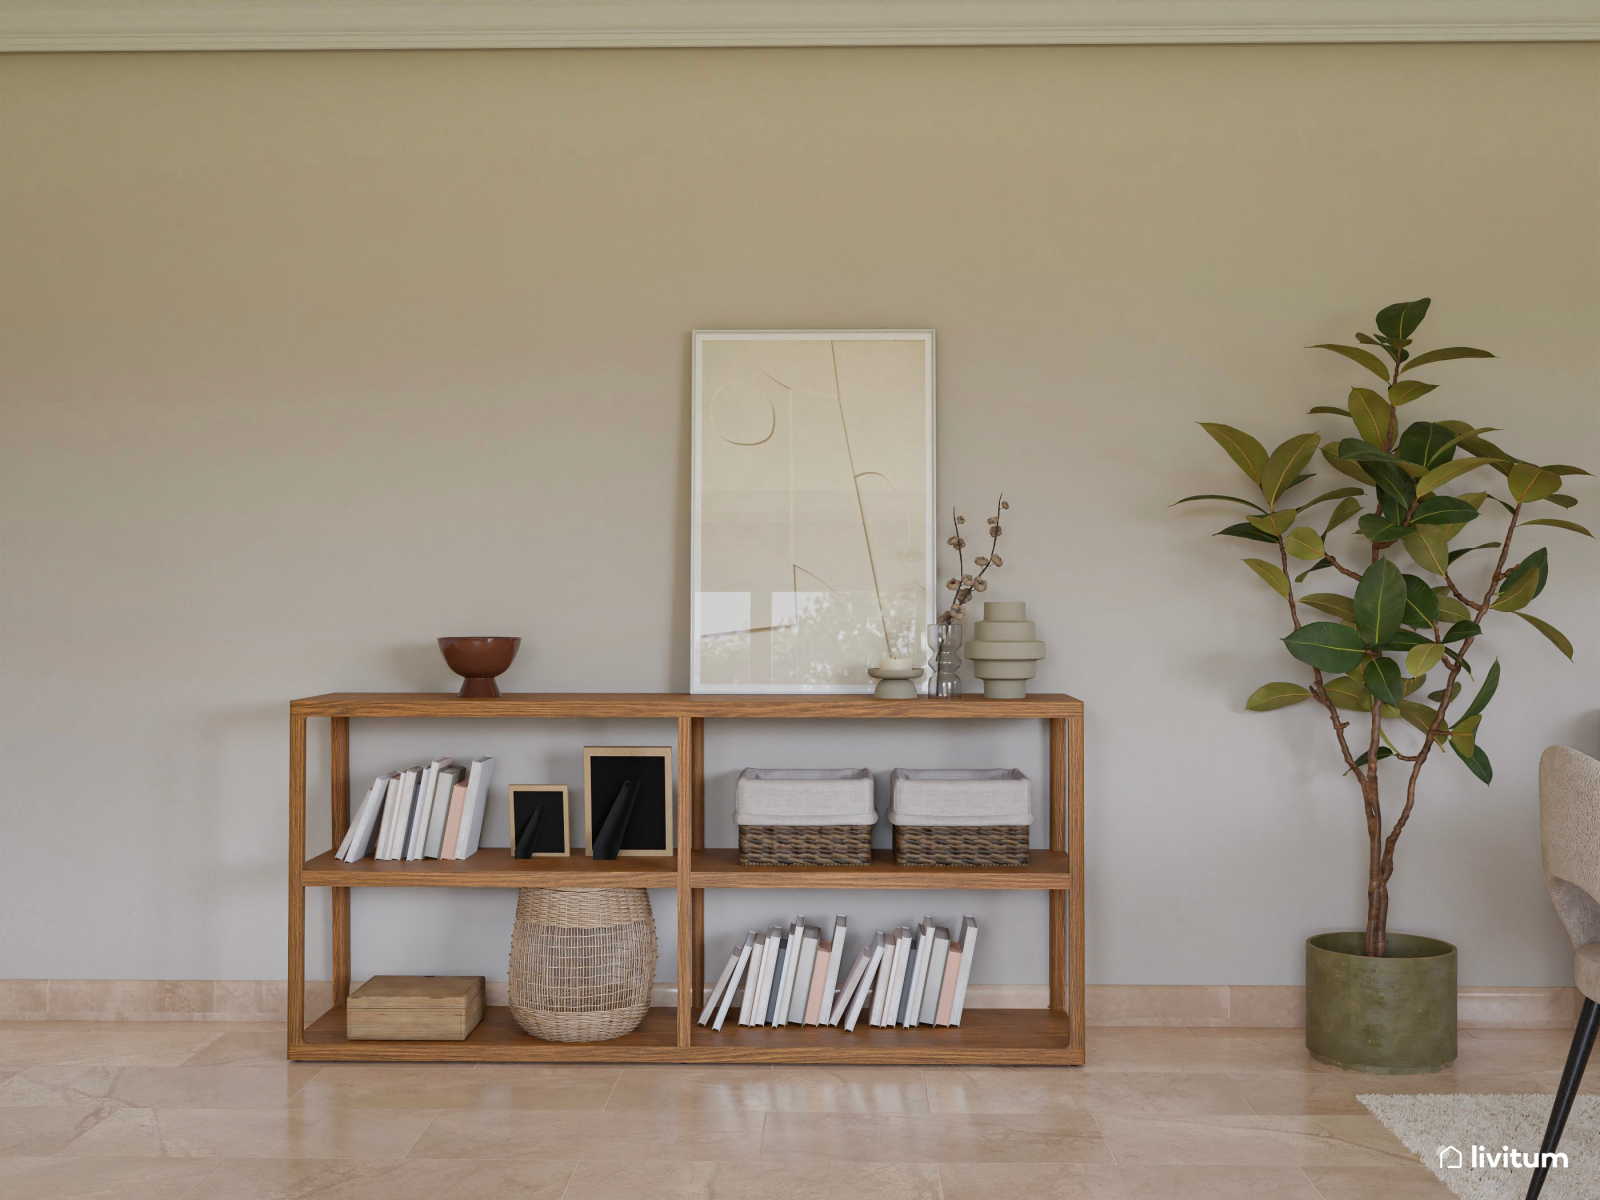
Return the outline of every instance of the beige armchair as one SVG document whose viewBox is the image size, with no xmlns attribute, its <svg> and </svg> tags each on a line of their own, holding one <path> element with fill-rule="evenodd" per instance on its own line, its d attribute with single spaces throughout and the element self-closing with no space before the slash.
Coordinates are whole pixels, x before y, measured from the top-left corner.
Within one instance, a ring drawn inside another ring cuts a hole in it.
<svg viewBox="0 0 1600 1200">
<path fill-rule="evenodd" d="M 1539 778 L 1541 834 L 1545 874 L 1551 898 L 1575 948 L 1575 984 L 1585 998 L 1541 1150 L 1540 1161 L 1556 1149 L 1600 1027 L 1600 893 L 1600 762 L 1569 747 L 1551 746 L 1541 756 Z M 1539 1196 L 1548 1168 L 1536 1166 L 1527 1196 L 1531 1200 Z"/>
</svg>

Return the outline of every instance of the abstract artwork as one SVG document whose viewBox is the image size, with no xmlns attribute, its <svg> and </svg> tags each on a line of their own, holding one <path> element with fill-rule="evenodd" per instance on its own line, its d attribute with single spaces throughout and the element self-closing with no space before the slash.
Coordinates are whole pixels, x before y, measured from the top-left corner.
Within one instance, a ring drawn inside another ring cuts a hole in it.
<svg viewBox="0 0 1600 1200">
<path fill-rule="evenodd" d="M 872 688 L 866 670 L 884 656 L 922 659 L 925 627 L 933 620 L 934 342 L 933 331 L 696 331 L 693 346 L 693 490 L 691 564 L 691 691 L 702 693 L 864 692 Z"/>
</svg>

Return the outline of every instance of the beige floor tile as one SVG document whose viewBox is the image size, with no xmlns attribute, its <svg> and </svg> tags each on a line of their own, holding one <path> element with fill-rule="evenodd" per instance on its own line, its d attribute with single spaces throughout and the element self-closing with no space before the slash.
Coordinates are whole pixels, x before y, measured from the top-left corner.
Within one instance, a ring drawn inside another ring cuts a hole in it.
<svg viewBox="0 0 1600 1200">
<path fill-rule="evenodd" d="M 414 1110 L 306 1112 L 281 1109 L 123 1109 L 116 1111 L 69 1146 L 66 1153 L 85 1156 L 122 1156 L 403 1159 L 436 1114 Z M 50 1112 L 63 1110 L 39 1109 L 18 1111 Z"/>
<path fill-rule="evenodd" d="M 1572 1028 L 1558 1029 L 1509 1028 L 1476 1028 L 1462 1028 L 1459 1032 L 1460 1039 L 1471 1038 L 1475 1040 L 1500 1041 L 1551 1041 L 1565 1048 L 1570 1044 L 1573 1033 Z"/>
<path fill-rule="evenodd" d="M 840 1200 L 940 1200 L 938 1168 L 932 1164 L 886 1163 L 787 1163 L 739 1162 L 629 1163 L 581 1161 L 564 1200 Z"/>
<path fill-rule="evenodd" d="M 1137 1070 L 1235 1072 L 1290 1071 L 1319 1073 L 1336 1072 L 1341 1068 L 1318 1062 L 1306 1051 L 1302 1038 L 1281 1038 L 1273 1032 L 1259 1037 L 1237 1036 L 1237 1031 L 1218 1031 L 1215 1035 L 1193 1036 L 1189 1030 L 1150 1030 L 1142 1037 L 1107 1039 L 1097 1036 L 1090 1038 L 1089 1056 L 1095 1070 L 1133 1071 Z"/>
<path fill-rule="evenodd" d="M 293 1064 L 274 1067 L 228 1068 L 174 1067 L 39 1066 L 30 1068 L 0 1084 L 0 1108 L 33 1106 L 100 1105 L 108 1112 L 118 1107 L 161 1108 L 266 1108 L 282 1106 L 323 1069 L 318 1065 Z"/>
<path fill-rule="evenodd" d="M 1452 1192 L 1418 1162 L 1408 1166 L 1386 1167 L 1322 1167 L 1308 1166 L 1303 1169 L 1308 1178 L 1314 1183 L 1324 1200 L 1451 1200 Z"/>
<path fill-rule="evenodd" d="M 1304 1028 L 1268 1026 L 1264 1027 L 1216 1026 L 1214 1027 L 1193 1027 L 1188 1031 L 1192 1036 L 1203 1037 L 1240 1038 L 1250 1040 L 1290 1041 L 1304 1045 L 1305 1033 Z"/>
<path fill-rule="evenodd" d="M 739 1067 L 684 1067 L 672 1072 L 624 1069 L 606 1106 L 609 1110 L 712 1110 L 928 1113 L 927 1098 L 920 1069 L 895 1067 L 784 1067 L 747 1071 Z"/>
<path fill-rule="evenodd" d="M 1394 1076 L 1371 1076 L 1350 1072 L 1333 1075 L 1303 1075 L 1282 1072 L 1269 1074 L 1232 1076 L 1233 1080 L 1258 1115 L 1365 1115 L 1369 1111 L 1355 1097 L 1364 1093 L 1397 1094 L 1515 1094 L 1541 1091 L 1536 1075 L 1473 1075 L 1444 1072 L 1428 1075 Z"/>
<path fill-rule="evenodd" d="M 89 1159 L 65 1157 L 35 1157 L 31 1158 L 0 1158 L 0 1196 L 7 1200 L 177 1200 L 219 1166 L 214 1159 Z"/>
<path fill-rule="evenodd" d="M 389 1070 L 370 1065 L 332 1064 L 298 1092 L 289 1106 L 298 1109 L 527 1109 L 596 1110 L 604 1108 L 620 1072 L 615 1068 L 597 1070 L 537 1065 L 524 1067 L 472 1066 Z"/>
<path fill-rule="evenodd" d="M 924 1075 L 931 1112 L 1020 1113 L 1071 1110 L 1139 1115 L 1227 1114 L 1244 1115 L 1254 1111 L 1228 1077 L 1219 1073 L 1134 1071 L 1088 1073 L 1075 1068 L 952 1068 L 927 1070 Z"/>
<path fill-rule="evenodd" d="M 796 1161 L 830 1160 L 871 1162 L 910 1161 L 1113 1163 L 1093 1117 L 1085 1112 L 1062 1111 L 1042 1114 L 940 1114 L 925 1116 L 900 1116 L 869 1114 L 769 1113 L 760 1149 L 763 1160 Z"/>
<path fill-rule="evenodd" d="M 97 1106 L 81 1105 L 76 1106 L 0 1109 L 0 1155 L 35 1156 L 56 1154 L 78 1137 L 91 1129 L 105 1117 L 105 1111 Z"/>
<path fill-rule="evenodd" d="M 1570 1038 L 1488 1040 L 1490 1039 L 1458 1038 L 1458 1055 L 1451 1067 L 1456 1073 L 1490 1074 L 1524 1074 L 1547 1070 L 1561 1071 L 1570 1045 Z"/>
<path fill-rule="evenodd" d="M 572 1175 L 573 1162 L 560 1160 L 463 1162 L 454 1160 L 412 1160 L 379 1163 L 332 1160 L 290 1160 L 228 1159 L 182 1200 L 391 1200 L 560 1200 Z"/>
<path fill-rule="evenodd" d="M 1299 1167 L 1125 1167 L 1064 1164 L 946 1164 L 940 1164 L 944 1200 L 1158 1200 L 1169 1197 L 1175 1200 L 1323 1200 Z"/>
<path fill-rule="evenodd" d="M 1413 1157 L 1374 1117 L 1338 1116 L 1227 1116 L 1178 1119 L 1099 1116 L 1098 1123 L 1119 1165 L 1237 1165 L 1276 1166 L 1332 1165 L 1396 1165 L 1415 1162 Z"/>
<path fill-rule="evenodd" d="M 282 1027 L 269 1031 L 254 1032 L 235 1030 L 224 1024 L 213 1024 L 208 1027 L 212 1033 L 212 1040 L 200 1047 L 185 1061 L 183 1065 L 198 1066 L 261 1066 L 282 1065 L 288 1061 L 286 1056 L 287 1034 Z"/>
<path fill-rule="evenodd" d="M 442 1111 L 409 1155 L 413 1158 L 565 1158 L 632 1161 L 652 1159 L 680 1161 L 755 1159 L 760 1149 L 763 1117 L 762 1113 L 724 1112 L 609 1112 L 466 1111 Z"/>
<path fill-rule="evenodd" d="M 225 1031 L 218 1025 L 206 1023 L 158 1023 L 101 1024 L 84 1031 L 55 1024 L 32 1030 L 12 1026 L 0 1031 L 0 1062 L 10 1066 L 58 1064 L 137 1066 L 178 1066 L 218 1038 Z"/>
</svg>

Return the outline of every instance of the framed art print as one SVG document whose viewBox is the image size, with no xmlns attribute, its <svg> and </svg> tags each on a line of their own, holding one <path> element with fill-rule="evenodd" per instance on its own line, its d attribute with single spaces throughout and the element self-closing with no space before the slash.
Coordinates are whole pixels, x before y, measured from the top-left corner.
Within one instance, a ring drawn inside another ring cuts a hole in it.
<svg viewBox="0 0 1600 1200">
<path fill-rule="evenodd" d="M 673 812 L 672 747 L 587 746 L 583 752 L 585 854 L 594 857 L 597 838 L 627 782 L 634 784 L 632 807 L 620 838 L 618 854 L 623 857 L 672 855 L 673 851 Z"/>
<path fill-rule="evenodd" d="M 884 656 L 925 658 L 923 630 L 934 620 L 935 353 L 932 330 L 897 331 L 697 331 L 693 334 L 691 573 L 691 691 L 698 693 L 847 693 L 871 690 L 866 668 Z"/>
<path fill-rule="evenodd" d="M 520 858 L 552 856 L 567 857 L 570 851 L 569 791 L 565 785 L 513 785 L 508 788 L 508 811 L 510 819 L 510 846 L 512 857 Z"/>
</svg>

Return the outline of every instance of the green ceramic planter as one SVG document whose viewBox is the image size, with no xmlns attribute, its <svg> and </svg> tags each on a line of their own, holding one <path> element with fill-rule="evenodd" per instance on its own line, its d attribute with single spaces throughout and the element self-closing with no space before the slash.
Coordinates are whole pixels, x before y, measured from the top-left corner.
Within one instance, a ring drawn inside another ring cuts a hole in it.
<svg viewBox="0 0 1600 1200">
<path fill-rule="evenodd" d="M 1432 1073 L 1451 1063 L 1457 1056 L 1457 950 L 1452 944 L 1427 937 L 1389 933 L 1386 958 L 1371 958 L 1364 955 L 1365 935 L 1359 931 L 1312 936 L 1306 943 L 1306 1045 L 1316 1059 L 1353 1070 L 1377 1074 Z"/>
</svg>

